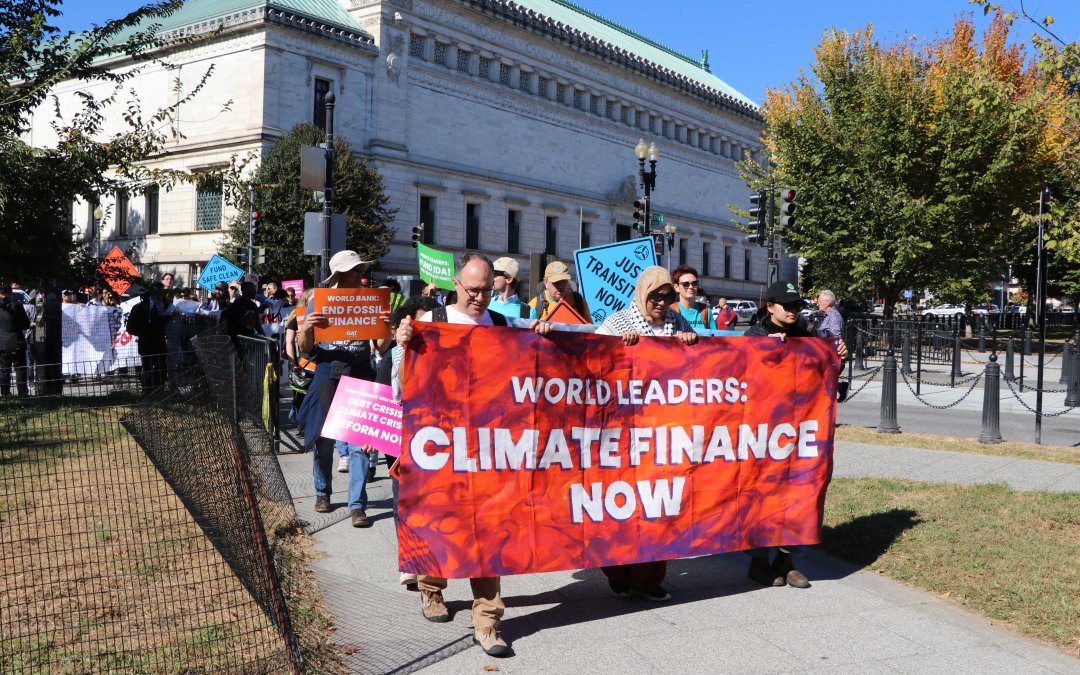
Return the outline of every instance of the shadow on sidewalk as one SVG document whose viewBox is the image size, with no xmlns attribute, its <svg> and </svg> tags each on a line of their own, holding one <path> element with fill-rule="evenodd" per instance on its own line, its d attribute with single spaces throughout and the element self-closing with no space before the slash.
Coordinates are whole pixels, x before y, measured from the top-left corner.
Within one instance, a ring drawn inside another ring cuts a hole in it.
<svg viewBox="0 0 1080 675">
<path fill-rule="evenodd" d="M 872 564 L 906 531 L 915 527 L 923 522 L 918 513 L 909 509 L 890 509 L 890 510 L 858 517 L 837 527 L 823 526 L 821 548 L 825 551 L 862 567 Z"/>
</svg>

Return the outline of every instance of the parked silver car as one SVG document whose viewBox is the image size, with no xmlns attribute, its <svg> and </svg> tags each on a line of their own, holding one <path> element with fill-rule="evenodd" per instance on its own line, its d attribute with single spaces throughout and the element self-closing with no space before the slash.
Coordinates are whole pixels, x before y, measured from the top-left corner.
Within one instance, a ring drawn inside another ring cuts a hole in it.
<svg viewBox="0 0 1080 675">
<path fill-rule="evenodd" d="M 729 300 L 728 303 L 733 308 L 741 323 L 749 322 L 758 311 L 758 307 L 754 301 L 748 300 Z"/>
</svg>

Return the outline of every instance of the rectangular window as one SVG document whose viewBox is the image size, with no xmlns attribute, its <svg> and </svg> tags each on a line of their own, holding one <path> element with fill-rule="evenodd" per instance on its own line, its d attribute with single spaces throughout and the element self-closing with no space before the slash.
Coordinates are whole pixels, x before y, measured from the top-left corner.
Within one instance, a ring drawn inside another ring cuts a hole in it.
<svg viewBox="0 0 1080 675">
<path fill-rule="evenodd" d="M 476 250 L 481 248 L 480 243 L 480 204 L 471 204 L 466 204 L 466 237 L 465 248 Z"/>
<path fill-rule="evenodd" d="M 471 53 L 460 49 L 457 53 L 457 70 L 464 73 L 469 73 L 469 65 Z"/>
<path fill-rule="evenodd" d="M 314 85 L 313 114 L 313 125 L 323 130 L 326 130 L 326 107 L 325 102 L 326 96 L 331 87 L 331 81 L 320 78 L 315 78 Z"/>
<path fill-rule="evenodd" d="M 751 280 L 751 253 L 750 249 L 744 249 L 744 274 L 743 278 L 748 281 Z"/>
<path fill-rule="evenodd" d="M 546 218 L 545 233 L 545 254 L 558 256 L 557 247 L 557 234 L 558 218 L 554 216 L 549 216 Z"/>
<path fill-rule="evenodd" d="M 217 230 L 221 228 L 222 222 L 222 182 L 220 176 L 211 176 L 200 179 L 197 184 L 196 209 L 196 230 Z"/>
<path fill-rule="evenodd" d="M 160 189 L 157 184 L 150 184 L 146 189 L 144 194 L 145 202 L 145 230 L 147 235 L 151 235 L 158 234 L 159 208 L 159 201 Z"/>
<path fill-rule="evenodd" d="M 724 246 L 724 263 L 723 274 L 724 278 L 732 278 L 732 246 Z"/>
<path fill-rule="evenodd" d="M 519 91 L 526 93 L 530 93 L 529 85 L 531 77 L 531 73 L 524 71 L 520 71 L 519 75 L 519 79 L 518 86 Z"/>
<path fill-rule="evenodd" d="M 409 53 L 411 57 L 417 58 L 422 60 L 424 55 L 424 39 L 422 36 L 415 34 L 411 34 L 410 37 Z"/>
<path fill-rule="evenodd" d="M 711 274 L 710 269 L 710 244 L 707 242 L 703 242 L 702 247 L 702 255 L 701 276 L 708 276 Z"/>
<path fill-rule="evenodd" d="M 500 83 L 505 86 L 510 86 L 511 83 L 510 78 L 510 67 L 506 64 L 500 63 L 499 78 Z"/>
<path fill-rule="evenodd" d="M 129 201 L 128 194 L 122 190 L 116 190 L 115 195 L 116 221 L 116 237 L 128 237 L 128 221 Z"/>
<path fill-rule="evenodd" d="M 510 253 L 519 254 L 521 250 L 520 240 L 521 234 L 522 212 L 519 210 L 509 209 L 507 213 L 507 251 Z"/>
<path fill-rule="evenodd" d="M 480 56 L 478 67 L 478 74 L 481 79 L 490 79 L 490 68 L 491 60 Z"/>
<path fill-rule="evenodd" d="M 687 265 L 688 248 L 688 240 L 685 238 L 679 238 L 679 252 L 678 256 L 679 260 L 679 265 Z"/>
<path fill-rule="evenodd" d="M 580 248 L 586 248 L 591 246 L 591 222 L 584 221 L 581 223 L 580 242 Z"/>
<path fill-rule="evenodd" d="M 420 216 L 420 222 L 424 225 L 422 243 L 432 245 L 435 243 L 435 231 L 437 226 L 436 217 L 437 201 L 435 197 L 425 195 L 421 195 L 419 208 Z"/>
<path fill-rule="evenodd" d="M 446 65 L 446 61 L 447 45 L 442 43 L 436 42 L 434 52 L 434 63 L 441 65 Z"/>
<path fill-rule="evenodd" d="M 624 224 L 616 224 L 616 242 L 629 241 L 632 237 L 632 233 L 631 226 Z"/>
</svg>

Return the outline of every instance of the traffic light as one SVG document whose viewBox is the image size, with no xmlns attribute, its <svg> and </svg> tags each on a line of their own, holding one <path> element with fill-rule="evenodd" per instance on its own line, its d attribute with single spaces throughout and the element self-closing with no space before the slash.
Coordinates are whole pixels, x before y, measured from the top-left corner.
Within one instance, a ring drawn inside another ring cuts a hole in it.
<svg viewBox="0 0 1080 675">
<path fill-rule="evenodd" d="M 422 223 L 412 228 L 412 244 L 413 248 L 417 248 L 422 241 L 423 236 L 424 224 Z"/>
<path fill-rule="evenodd" d="M 748 212 L 751 219 L 748 225 L 756 231 L 746 237 L 750 244 L 765 245 L 765 234 L 767 225 L 768 211 L 767 193 L 764 190 L 756 194 L 750 195 L 751 207 Z"/>
<path fill-rule="evenodd" d="M 640 197 L 634 201 L 634 205 L 635 211 L 633 215 L 634 221 L 634 229 L 643 235 L 649 230 L 646 220 L 648 211 L 648 197 Z"/>
<path fill-rule="evenodd" d="M 240 265 L 245 265 L 249 264 L 250 258 L 250 249 L 247 247 L 241 247 L 238 251 L 238 261 Z"/>
<path fill-rule="evenodd" d="M 781 230 L 789 228 L 794 228 L 796 224 L 795 212 L 797 207 L 796 200 L 796 191 L 791 188 L 781 188 L 778 209 L 778 226 Z"/>
<path fill-rule="evenodd" d="M 252 242 L 257 235 L 257 231 L 260 223 L 260 213 L 256 210 L 252 210 L 250 217 L 250 230 L 251 236 Z"/>
</svg>

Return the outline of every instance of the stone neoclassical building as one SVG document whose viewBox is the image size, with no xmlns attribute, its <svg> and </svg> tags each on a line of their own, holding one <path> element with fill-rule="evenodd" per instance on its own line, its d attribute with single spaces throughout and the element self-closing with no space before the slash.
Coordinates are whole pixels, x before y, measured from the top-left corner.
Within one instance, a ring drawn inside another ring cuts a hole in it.
<svg viewBox="0 0 1080 675">
<path fill-rule="evenodd" d="M 204 168 L 227 164 L 232 155 L 264 152 L 298 122 L 326 123 L 322 100 L 331 89 L 336 96 L 335 133 L 347 138 L 383 175 L 396 215 L 396 241 L 382 263 L 387 274 L 416 274 L 411 226 L 424 221 L 426 242 L 440 249 L 516 255 L 527 270 L 531 252 L 550 253 L 571 263 L 574 248 L 631 238 L 638 166 L 633 149 L 639 138 L 656 143 L 660 152 L 652 207 L 678 228 L 668 264 L 688 263 L 700 269 L 705 291 L 758 299 L 767 274 L 764 249 L 747 245 L 728 206 L 749 201 L 734 164 L 747 153 L 759 159 L 762 122 L 754 104 L 711 73 L 706 58 L 696 61 L 564 0 L 191 0 L 165 22 L 163 30 L 180 36 L 219 31 L 167 55 L 171 67 L 152 64 L 131 82 L 145 111 L 165 104 L 175 96 L 174 83 L 194 84 L 212 63 L 214 72 L 197 100 L 181 109 L 177 121 L 180 133 L 153 162 L 162 167 Z M 102 225 L 101 248 L 131 248 L 145 273 L 173 272 L 181 285 L 190 285 L 217 247 L 226 219 L 220 186 L 209 183 L 103 198 L 110 215 Z M 95 204 L 73 206 L 74 227 L 90 236 Z M 28 141 L 39 146 L 51 143 L 49 117 L 41 111 Z M 56 88 L 61 101 L 70 101 L 81 83 L 67 82 Z M 793 279 L 793 260 L 781 275 Z"/>
</svg>

